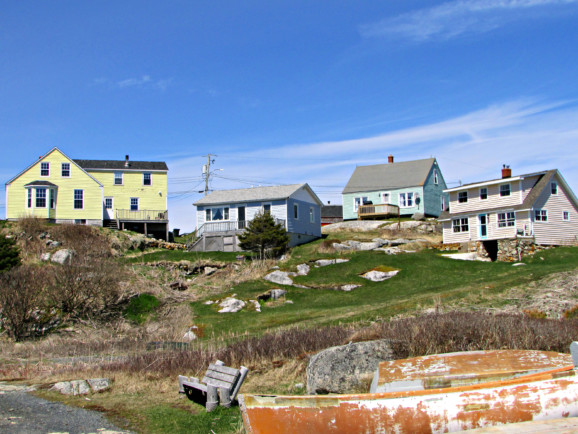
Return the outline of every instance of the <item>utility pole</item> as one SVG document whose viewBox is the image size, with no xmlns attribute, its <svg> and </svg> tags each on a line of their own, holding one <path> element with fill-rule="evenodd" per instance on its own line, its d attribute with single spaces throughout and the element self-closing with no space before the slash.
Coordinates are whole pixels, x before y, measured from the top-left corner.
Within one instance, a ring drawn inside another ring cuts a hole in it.
<svg viewBox="0 0 578 434">
<path fill-rule="evenodd" d="M 214 163 L 215 159 L 211 160 L 211 157 L 217 155 L 212 155 L 209 153 L 207 157 L 207 164 L 203 166 L 203 174 L 205 177 L 205 186 L 204 193 L 206 197 L 207 193 L 208 195 L 209 189 L 210 167 L 212 163 Z"/>
</svg>

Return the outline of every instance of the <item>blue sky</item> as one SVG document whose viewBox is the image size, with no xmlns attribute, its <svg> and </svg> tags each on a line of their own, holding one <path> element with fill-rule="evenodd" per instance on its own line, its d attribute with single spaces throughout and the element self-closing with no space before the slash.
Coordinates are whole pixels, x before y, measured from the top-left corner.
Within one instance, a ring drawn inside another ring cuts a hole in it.
<svg viewBox="0 0 578 434">
<path fill-rule="evenodd" d="M 356 165 L 385 163 L 390 152 L 397 161 L 436 157 L 449 186 L 499 177 L 502 164 L 510 164 L 514 175 L 557 167 L 578 194 L 578 55 L 578 0 L 468 0 L 439 2 L 410 0 L 373 1 L 249 0 L 180 1 L 117 0 L 28 2 L 5 0 L 0 11 L 0 140 L 0 178 L 4 183 L 55 145 L 72 158 L 103 159 L 164 160 L 169 166 L 169 209 L 172 227 L 187 231 L 194 228 L 194 202 L 203 188 L 201 170 L 208 153 L 216 155 L 211 187 L 217 189 L 308 182 L 324 202 L 341 203 L 341 192 Z M 0 215 L 4 215 L 5 194 L 0 195 Z"/>
</svg>

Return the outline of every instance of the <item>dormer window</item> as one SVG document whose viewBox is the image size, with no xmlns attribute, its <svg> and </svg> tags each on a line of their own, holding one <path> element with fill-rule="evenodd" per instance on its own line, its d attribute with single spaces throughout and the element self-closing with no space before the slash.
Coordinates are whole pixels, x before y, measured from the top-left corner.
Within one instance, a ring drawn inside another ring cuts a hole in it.
<svg viewBox="0 0 578 434">
<path fill-rule="evenodd" d="M 500 196 L 503 197 L 510 196 L 511 190 L 510 184 L 502 184 L 504 185 L 500 185 Z"/>
<path fill-rule="evenodd" d="M 41 162 L 40 171 L 40 175 L 43 177 L 48 177 L 50 174 L 50 163 L 48 162 Z"/>
<path fill-rule="evenodd" d="M 467 203 L 468 201 L 468 192 L 466 191 L 462 192 L 458 192 L 458 202 L 461 203 Z"/>
</svg>

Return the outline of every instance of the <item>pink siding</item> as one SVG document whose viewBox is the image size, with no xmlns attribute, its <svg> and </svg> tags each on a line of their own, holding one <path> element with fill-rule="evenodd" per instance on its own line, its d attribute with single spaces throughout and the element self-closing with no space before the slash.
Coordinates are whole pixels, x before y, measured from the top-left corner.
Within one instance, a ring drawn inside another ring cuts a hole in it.
<svg viewBox="0 0 578 434">
<path fill-rule="evenodd" d="M 488 192 L 488 198 L 484 200 L 480 200 L 480 187 L 468 189 L 468 203 L 458 203 L 458 192 L 450 192 L 450 213 L 459 213 L 484 209 L 517 205 L 523 203 L 524 194 L 522 191 L 522 182 L 519 180 L 510 182 L 505 179 L 503 183 L 487 186 Z M 509 196 L 500 197 L 500 185 L 509 183 L 511 192 Z"/>
</svg>

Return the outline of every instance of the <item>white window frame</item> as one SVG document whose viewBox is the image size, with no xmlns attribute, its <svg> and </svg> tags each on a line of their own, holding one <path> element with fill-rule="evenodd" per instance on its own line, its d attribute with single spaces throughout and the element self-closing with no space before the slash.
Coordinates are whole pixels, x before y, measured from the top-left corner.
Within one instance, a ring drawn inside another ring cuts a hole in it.
<svg viewBox="0 0 578 434">
<path fill-rule="evenodd" d="M 548 221 L 548 215 L 547 210 L 543 209 L 538 209 L 540 210 L 534 210 L 534 219 L 535 221 L 546 222 Z"/>
<path fill-rule="evenodd" d="M 441 211 L 445 211 L 446 207 L 446 203 L 445 196 L 441 195 L 440 197 L 441 205 Z"/>
<path fill-rule="evenodd" d="M 35 208 L 46 208 L 47 204 L 47 189 L 45 188 L 36 188 L 35 191 Z M 43 201 L 43 205 L 39 205 L 39 200 L 41 204 Z M 39 194 L 41 192 L 44 194 Z"/>
<path fill-rule="evenodd" d="M 124 181 L 123 176 L 123 172 L 119 171 L 115 171 L 114 173 L 114 177 L 113 184 L 116 185 L 123 185 Z M 119 183 L 116 181 L 120 179 L 120 183 Z"/>
<path fill-rule="evenodd" d="M 381 196 L 381 200 L 382 204 L 390 204 L 391 196 L 389 192 L 383 192 L 379 195 Z"/>
<path fill-rule="evenodd" d="M 114 197 L 105 197 L 105 209 L 110 210 L 114 209 Z M 111 206 L 109 208 L 107 205 L 107 201 L 110 201 Z"/>
<path fill-rule="evenodd" d="M 468 201 L 468 191 L 461 191 L 463 192 L 458 192 L 457 197 L 458 204 L 459 203 L 467 203 Z"/>
<path fill-rule="evenodd" d="M 310 223 L 315 223 L 315 217 L 314 208 L 312 207 L 311 206 L 309 211 L 310 219 Z"/>
<path fill-rule="evenodd" d="M 84 193 L 83 189 L 74 189 L 73 192 L 73 209 L 78 210 L 84 209 Z M 80 207 L 77 206 L 77 201 L 80 201 Z"/>
<path fill-rule="evenodd" d="M 558 195 L 558 186 L 557 182 L 551 182 L 551 194 L 554 195 Z"/>
<path fill-rule="evenodd" d="M 32 194 L 32 190 L 33 189 L 29 188 L 27 190 L 27 208 L 32 208 L 33 199 Z"/>
<path fill-rule="evenodd" d="M 469 220 L 468 216 L 463 218 L 457 218 L 452 220 L 452 229 L 454 233 L 460 233 L 469 232 Z"/>
<path fill-rule="evenodd" d="M 152 173 L 150 172 L 143 172 L 143 186 L 152 186 Z M 148 183 L 149 181 L 148 185 L 145 181 L 147 177 L 148 174 Z"/>
<path fill-rule="evenodd" d="M 140 198 L 138 197 L 131 197 L 129 200 L 129 210 L 132 211 L 139 211 L 140 209 Z M 136 209 L 133 209 L 133 205 L 135 202 L 136 200 Z"/>
<path fill-rule="evenodd" d="M 414 206 L 414 192 L 405 192 L 403 193 L 399 193 L 399 207 L 402 208 L 409 208 Z"/>
<path fill-rule="evenodd" d="M 358 212 L 359 206 L 363 205 L 368 199 L 368 197 L 366 196 L 362 196 L 360 197 L 355 197 L 353 198 L 354 208 L 354 212 Z"/>
<path fill-rule="evenodd" d="M 500 187 L 500 193 L 499 191 L 500 197 L 507 197 L 511 196 L 511 184 L 509 183 L 505 184 L 501 184 Z"/>
<path fill-rule="evenodd" d="M 61 162 L 61 177 L 68 178 L 71 176 L 70 165 L 70 163 L 63 162 L 62 164 Z M 68 173 L 67 175 L 64 173 Z"/>
<path fill-rule="evenodd" d="M 293 218 L 296 220 L 300 219 L 299 218 L 299 207 L 297 203 L 294 203 L 293 206 Z"/>
<path fill-rule="evenodd" d="M 515 212 L 505 212 L 503 213 L 498 213 L 497 223 L 498 227 L 498 228 L 515 227 Z"/>
<path fill-rule="evenodd" d="M 50 163 L 48 162 L 41 162 L 40 165 L 40 176 L 43 177 L 49 177 L 50 175 Z M 46 174 L 43 173 L 46 172 Z"/>
<path fill-rule="evenodd" d="M 437 169 L 434 169 L 434 184 L 437 185 L 439 184 L 439 177 Z"/>
<path fill-rule="evenodd" d="M 49 208 L 51 209 L 55 209 L 56 203 L 56 191 L 53 189 L 49 189 L 48 196 L 49 194 Z"/>
<path fill-rule="evenodd" d="M 563 221 L 570 221 L 570 212 L 568 211 L 563 211 L 562 214 Z"/>
<path fill-rule="evenodd" d="M 205 222 L 209 222 L 213 220 L 211 220 L 212 214 L 212 212 L 210 208 L 206 208 L 205 211 Z"/>
<path fill-rule="evenodd" d="M 481 187 L 479 191 L 479 196 L 480 200 L 487 200 L 488 198 L 488 188 L 486 187 Z M 485 197 L 482 196 L 486 195 L 485 196 Z"/>
</svg>

